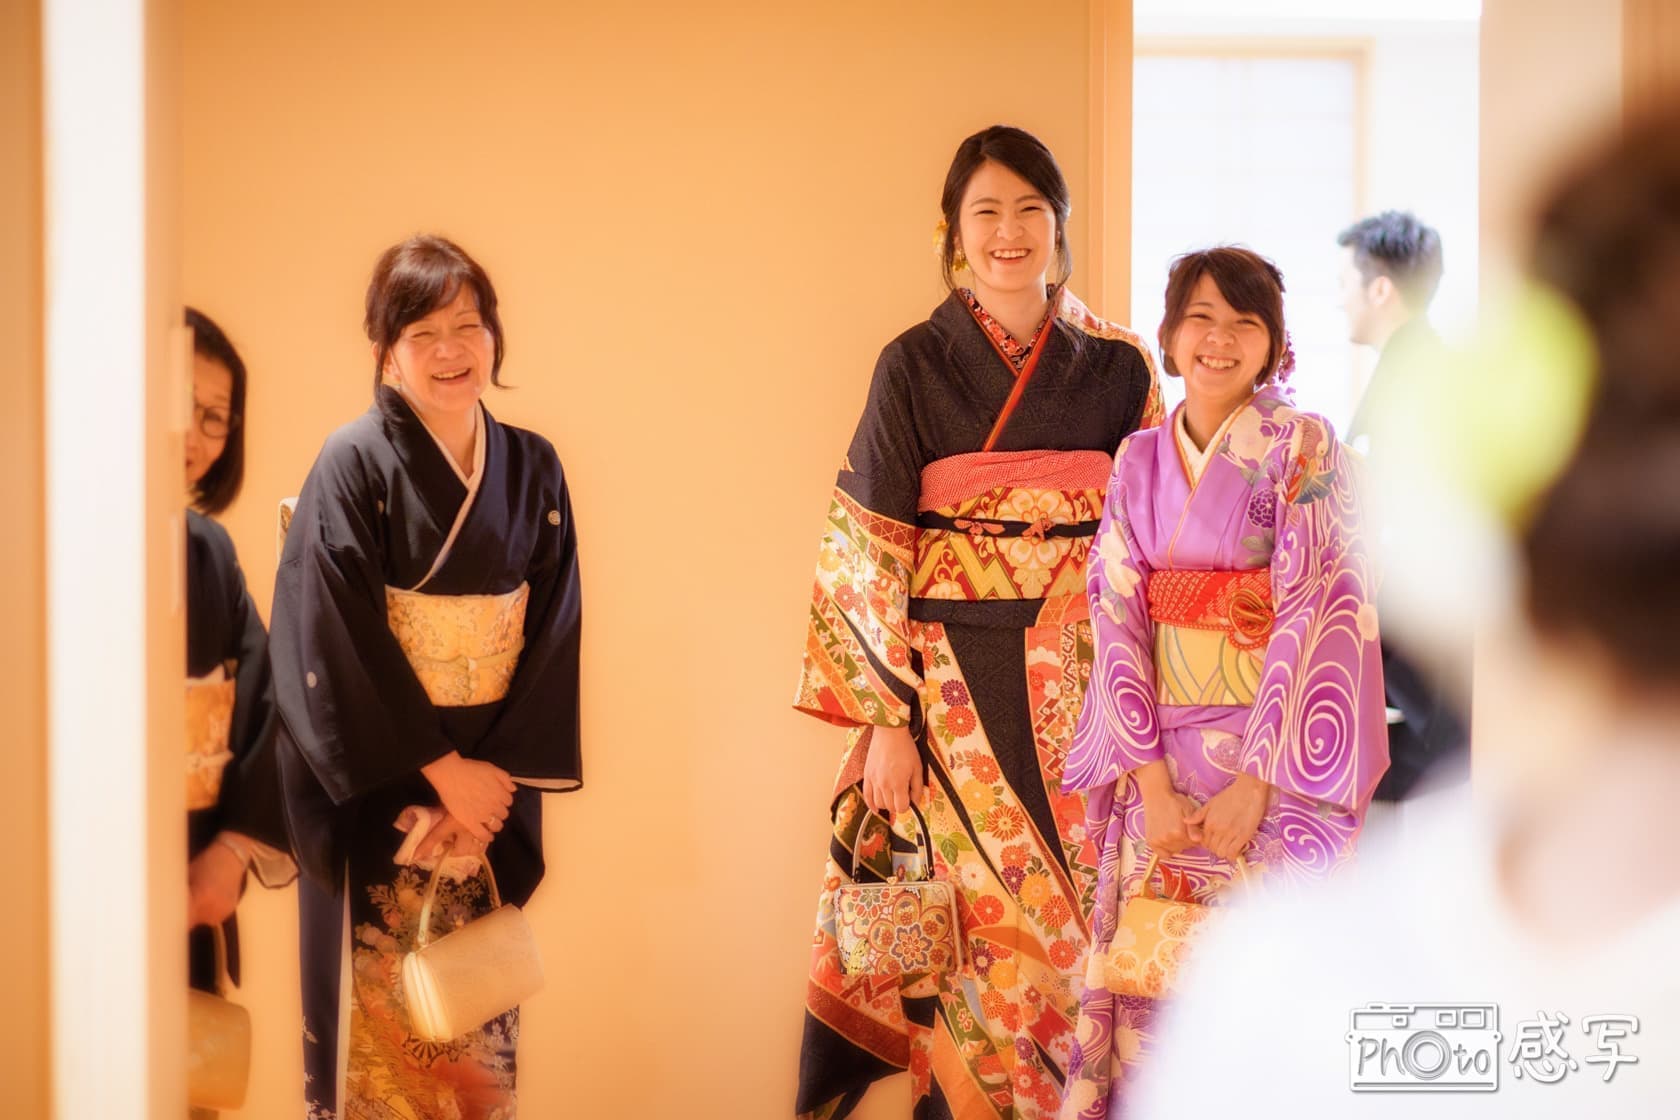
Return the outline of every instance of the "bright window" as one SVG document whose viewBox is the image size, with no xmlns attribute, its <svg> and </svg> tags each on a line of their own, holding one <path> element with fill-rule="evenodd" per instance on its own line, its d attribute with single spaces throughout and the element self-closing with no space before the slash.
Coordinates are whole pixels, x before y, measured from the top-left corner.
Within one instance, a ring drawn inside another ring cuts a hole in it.
<svg viewBox="0 0 1680 1120">
<path fill-rule="evenodd" d="M 1355 368 L 1338 299 L 1335 235 L 1358 217 L 1360 58 L 1355 53 L 1284 56 L 1209 53 L 1139 54 L 1135 65 L 1132 324 L 1152 340 L 1159 324 L 1168 263 L 1179 253 L 1219 243 L 1241 243 L 1275 260 L 1285 276 L 1287 321 L 1299 364 L 1292 380 L 1301 406 L 1324 413 L 1341 429 L 1354 407 Z M 1181 382 L 1167 379 L 1169 401 L 1182 398 Z"/>
</svg>

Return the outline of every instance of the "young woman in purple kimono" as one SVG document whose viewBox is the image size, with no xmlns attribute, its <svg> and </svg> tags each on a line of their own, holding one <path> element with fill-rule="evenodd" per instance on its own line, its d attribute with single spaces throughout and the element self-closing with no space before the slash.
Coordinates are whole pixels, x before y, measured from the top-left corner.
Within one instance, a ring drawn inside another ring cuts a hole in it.
<svg viewBox="0 0 1680 1120">
<path fill-rule="evenodd" d="M 1361 543 L 1354 462 L 1321 417 L 1294 409 L 1276 381 L 1294 365 L 1283 323 L 1282 278 L 1274 264 L 1245 249 L 1222 247 L 1184 255 L 1171 266 L 1159 339 L 1166 371 L 1185 379 L 1186 399 L 1161 428 L 1136 432 L 1120 444 L 1087 577 L 1095 649 L 1092 675 L 1066 761 L 1064 788 L 1087 792 L 1089 833 L 1101 844 L 1091 951 L 1062 1115 L 1083 1120 L 1122 1114 L 1123 1082 L 1149 1048 L 1154 1001 L 1108 991 L 1104 968 L 1122 905 L 1153 857 L 1161 857 L 1159 891 L 1166 896 L 1206 903 L 1232 879 L 1239 856 L 1260 888 L 1326 876 L 1350 859 L 1372 792 L 1388 763 L 1373 577 Z"/>
</svg>

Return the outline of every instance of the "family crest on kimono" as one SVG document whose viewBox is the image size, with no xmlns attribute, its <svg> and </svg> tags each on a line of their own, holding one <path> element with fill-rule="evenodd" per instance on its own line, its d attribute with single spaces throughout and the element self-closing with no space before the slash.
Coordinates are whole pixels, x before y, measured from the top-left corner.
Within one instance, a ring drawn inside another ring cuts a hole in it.
<svg viewBox="0 0 1680 1120">
<path fill-rule="evenodd" d="M 365 326 L 375 351 L 375 401 L 369 411 L 328 438 L 307 478 L 286 532 L 273 611 L 274 670 L 283 725 L 279 740 L 286 809 L 306 879 L 300 889 L 306 1097 L 310 1118 L 378 1116 L 504 1120 L 516 1114 L 517 1008 L 447 1043 L 416 1038 L 399 986 L 401 957 L 415 942 L 424 888 L 442 862 L 437 911 L 444 923 L 466 920 L 489 909 L 489 883 L 474 871 L 485 854 L 505 901 L 524 904 L 543 877 L 540 791 L 577 789 L 581 783 L 578 708 L 580 601 L 576 536 L 564 472 L 548 440 L 495 420 L 480 401 L 487 383 L 498 382 L 504 344 L 494 289 L 481 266 L 442 237 L 420 236 L 386 250 L 369 285 Z"/>
<path fill-rule="evenodd" d="M 950 293 L 926 320 L 887 345 L 877 364 L 864 411 L 838 476 L 820 549 L 796 707 L 851 730 L 833 801 L 833 829 L 814 942 L 796 1108 L 804 1116 L 845 1117 L 881 1077 L 908 1069 L 916 1117 L 1049 1117 L 1059 1108 L 1078 1009 L 1077 963 L 1085 954 L 1098 848 L 1086 831 L 1084 795 L 1061 789 L 1064 754 L 1090 668 L 1092 644 L 1082 580 L 1114 451 L 1123 435 L 1160 421 L 1158 386 L 1148 351 L 1132 333 L 1096 318 L 1066 289 L 1068 188 L 1048 149 L 1021 130 L 997 125 L 961 144 L 944 185 L 941 251 Z M 857 869 L 862 880 L 884 879 L 918 859 L 906 822 L 913 803 L 924 808 L 936 875 L 955 887 L 966 964 L 944 974 L 848 975 L 837 952 L 833 892 Z"/>
<path fill-rule="evenodd" d="M 1186 398 L 1164 426 L 1127 437 L 1116 457 L 1087 578 L 1095 649 L 1092 675 L 1066 760 L 1064 788 L 1088 793 L 1089 835 L 1100 853 L 1090 953 L 1063 1117 L 1085 1120 L 1124 1115 L 1126 1086 L 1153 1046 L 1157 1001 L 1108 990 L 1107 966 L 1121 911 L 1151 860 L 1159 857 L 1164 896 L 1208 903 L 1227 885 L 1242 858 L 1263 890 L 1326 877 L 1350 860 L 1374 789 L 1388 763 L 1374 580 L 1360 531 L 1358 466 L 1321 417 L 1296 410 L 1278 382 L 1294 364 L 1283 323 L 1282 276 L 1270 262 L 1244 249 L 1221 247 L 1181 256 L 1171 267 L 1160 343 L 1167 371 L 1184 378 Z"/>
</svg>

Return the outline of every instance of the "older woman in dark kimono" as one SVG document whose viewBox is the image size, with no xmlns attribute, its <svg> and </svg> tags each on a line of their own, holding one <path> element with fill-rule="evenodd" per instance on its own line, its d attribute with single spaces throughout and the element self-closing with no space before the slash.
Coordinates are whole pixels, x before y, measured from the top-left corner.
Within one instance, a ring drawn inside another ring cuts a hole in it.
<svg viewBox="0 0 1680 1120">
<path fill-rule="evenodd" d="M 1135 334 L 1096 318 L 1067 290 L 1069 189 L 1048 149 L 1022 130 L 997 125 L 962 142 L 942 192 L 947 300 L 882 351 L 863 414 L 837 480 L 819 560 L 797 707 L 852 730 L 834 802 L 834 827 L 810 979 L 797 1111 L 826 1118 L 850 1113 L 872 1081 L 903 1068 L 912 1072 L 916 1116 L 1051 1116 L 1056 1110 L 1072 1044 L 1096 855 L 1085 829 L 1084 798 L 1061 790 L 1062 762 L 1091 662 L 1082 578 L 1116 444 L 1134 429 L 1159 422 L 1160 404 L 1153 364 Z M 937 876 L 954 884 L 971 975 L 848 976 L 840 966 L 831 891 L 850 876 L 856 850 L 866 879 L 890 875 L 906 840 L 868 810 L 903 812 L 925 802 Z"/>
<path fill-rule="evenodd" d="M 536 434 L 496 422 L 479 400 L 487 383 L 497 381 L 504 348 L 494 289 L 483 269 L 455 244 L 438 237 L 417 237 L 389 249 L 377 263 L 367 296 L 366 325 L 376 361 L 375 402 L 368 412 L 328 438 L 303 488 L 287 533 L 276 589 L 273 636 L 287 810 L 306 877 L 300 900 L 307 1098 L 311 1117 L 391 1115 L 489 1120 L 514 1116 L 517 1008 L 448 1043 L 423 1043 L 414 1037 L 399 989 L 400 958 L 416 938 L 422 892 L 433 862 L 486 851 L 505 901 L 524 903 L 543 876 L 539 790 L 573 790 L 581 784 L 578 720 L 579 591 L 576 540 L 564 474 L 552 445 Z M 488 908 L 488 885 L 481 876 L 444 882 L 439 909 L 463 920 Z"/>
</svg>

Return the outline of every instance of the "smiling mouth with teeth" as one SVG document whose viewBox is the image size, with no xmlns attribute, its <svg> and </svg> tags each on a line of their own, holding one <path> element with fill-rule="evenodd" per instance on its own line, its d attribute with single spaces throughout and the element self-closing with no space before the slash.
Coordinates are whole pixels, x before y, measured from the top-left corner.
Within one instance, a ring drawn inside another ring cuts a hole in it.
<svg viewBox="0 0 1680 1120">
<path fill-rule="evenodd" d="M 469 372 L 466 368 L 450 373 L 433 374 L 432 379 L 436 381 L 447 382 L 457 381 L 467 377 Z"/>
<path fill-rule="evenodd" d="M 1239 363 L 1234 359 L 1217 358 L 1204 356 L 1198 356 L 1197 361 L 1211 370 L 1222 371 L 1233 368 Z"/>
<path fill-rule="evenodd" d="M 996 250 L 991 254 L 995 259 L 1002 260 L 1015 260 L 1024 258 L 1029 255 L 1029 250 L 1025 249 Z"/>
</svg>

